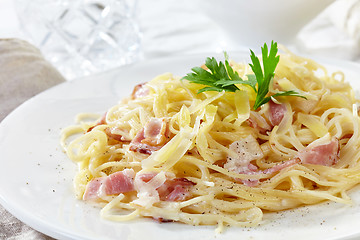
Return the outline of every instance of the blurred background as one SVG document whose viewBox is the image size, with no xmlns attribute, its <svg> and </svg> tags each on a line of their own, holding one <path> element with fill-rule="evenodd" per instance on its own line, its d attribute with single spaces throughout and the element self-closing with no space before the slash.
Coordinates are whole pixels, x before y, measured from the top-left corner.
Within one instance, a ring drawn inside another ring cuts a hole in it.
<svg viewBox="0 0 360 240">
<path fill-rule="evenodd" d="M 261 0 L 229 0 L 225 1 L 207 0 L 155 0 L 151 1 L 139 0 L 51 0 L 0 0 L 0 38 L 22 38 L 39 47 L 47 59 L 69 80 L 124 65 L 131 64 L 148 59 L 173 55 L 190 54 L 257 49 L 266 41 L 274 40 L 300 53 L 309 54 L 356 61 L 360 60 L 359 46 L 360 30 L 360 0 L 296 0 L 292 1 L 280 0 L 265 1 Z"/>
</svg>

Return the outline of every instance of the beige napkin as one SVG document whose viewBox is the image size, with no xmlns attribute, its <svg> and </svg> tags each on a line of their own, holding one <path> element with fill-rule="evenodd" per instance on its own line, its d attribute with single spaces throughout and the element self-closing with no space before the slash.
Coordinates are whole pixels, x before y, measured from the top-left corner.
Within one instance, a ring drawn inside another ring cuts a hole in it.
<svg viewBox="0 0 360 240">
<path fill-rule="evenodd" d="M 0 122 L 15 108 L 28 99 L 34 96 L 44 90 L 65 81 L 59 72 L 44 59 L 39 50 L 27 42 L 17 39 L 0 39 Z M 13 240 L 22 239 L 47 240 L 51 238 L 40 233 L 34 230 L 17 219 L 8 212 L 0 205 L 0 239 L 9 239 Z"/>
</svg>

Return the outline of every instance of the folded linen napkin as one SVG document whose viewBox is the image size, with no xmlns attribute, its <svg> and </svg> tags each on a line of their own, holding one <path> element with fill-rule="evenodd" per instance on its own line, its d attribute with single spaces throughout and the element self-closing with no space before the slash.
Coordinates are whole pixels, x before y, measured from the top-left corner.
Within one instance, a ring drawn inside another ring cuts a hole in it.
<svg viewBox="0 0 360 240">
<path fill-rule="evenodd" d="M 45 90 L 53 86 L 65 81 L 61 74 L 50 64 L 44 59 L 39 50 L 27 42 L 19 39 L 0 39 L 0 122 L 15 108 L 28 99 Z M 0 239 L 7 239 L 16 240 L 25 239 L 48 240 L 53 238 L 51 238 L 34 230 L 17 219 L 8 212 L 0 205 Z"/>
<path fill-rule="evenodd" d="M 0 121 L 12 110 L 26 100 L 43 91 L 65 80 L 57 70 L 44 59 L 39 50 L 27 42 L 17 39 L 0 39 L 0 117 Z"/>
<path fill-rule="evenodd" d="M 360 62 L 360 0 L 338 0 L 331 5 L 311 22 L 301 30 L 297 37 L 297 46 L 301 51 L 326 57 L 338 58 Z"/>
</svg>

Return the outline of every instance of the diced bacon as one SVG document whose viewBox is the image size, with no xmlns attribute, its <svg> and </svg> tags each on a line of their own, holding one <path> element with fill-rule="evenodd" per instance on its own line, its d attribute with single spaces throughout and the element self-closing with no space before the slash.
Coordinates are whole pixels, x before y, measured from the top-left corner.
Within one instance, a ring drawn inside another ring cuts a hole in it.
<svg viewBox="0 0 360 240">
<path fill-rule="evenodd" d="M 250 175 L 263 174 L 270 174 L 278 172 L 285 168 L 289 167 L 296 164 L 300 162 L 298 159 L 294 159 L 283 162 L 272 167 L 264 170 L 259 170 L 256 166 L 251 163 L 251 161 L 262 158 L 263 157 L 263 153 L 256 139 L 250 135 L 246 138 L 235 142 L 230 145 L 230 149 L 237 153 L 237 157 L 228 157 L 224 167 L 230 171 L 236 172 L 240 174 L 245 174 L 249 175 L 249 179 L 234 179 L 240 182 L 247 186 L 253 187 L 258 185 L 259 181 L 258 179 L 252 179 Z"/>
<path fill-rule="evenodd" d="M 87 184 L 85 192 L 83 196 L 83 200 L 94 200 L 102 196 L 107 195 L 111 195 L 129 192 L 134 190 L 134 182 L 135 172 L 131 169 L 125 169 L 125 170 L 114 173 L 106 177 L 102 177 L 96 178 L 92 180 Z"/>
<path fill-rule="evenodd" d="M 152 146 L 157 146 L 162 145 L 168 140 L 169 132 L 167 124 L 167 120 L 164 118 L 158 119 L 160 118 L 153 118 L 145 125 L 144 130 L 144 138 L 142 142 Z"/>
<path fill-rule="evenodd" d="M 156 188 L 159 194 L 160 199 L 164 201 L 181 201 L 188 197 L 188 193 L 189 187 L 190 187 L 196 184 L 195 183 L 185 178 L 176 178 L 170 179 L 167 175 L 164 183 L 160 187 Z M 144 182 L 147 183 L 157 175 L 157 173 L 148 173 L 146 174 L 142 174 L 138 177 Z"/>
<path fill-rule="evenodd" d="M 130 192 L 135 190 L 138 191 L 138 196 L 147 198 L 151 201 L 155 199 L 152 203 L 160 200 L 163 201 L 183 201 L 189 197 L 189 190 L 191 186 L 195 185 L 195 183 L 185 178 L 170 178 L 169 175 L 164 174 L 156 179 L 157 173 L 140 174 L 135 178 L 135 172 L 131 169 L 125 169 L 125 170 L 114 173 L 106 177 L 101 177 L 93 179 L 87 184 L 85 192 L 83 196 L 83 200 L 95 200 L 103 196 L 113 195 Z"/>
<path fill-rule="evenodd" d="M 151 154 L 153 152 L 158 150 L 169 141 L 170 137 L 170 133 L 167 122 L 167 119 L 163 118 L 152 118 L 149 122 L 145 124 L 144 128 L 140 130 L 130 144 L 130 150 L 146 154 Z"/>
<path fill-rule="evenodd" d="M 290 159 L 292 160 L 285 161 L 274 166 L 270 168 L 263 170 L 258 170 L 258 169 L 255 165 L 251 164 L 249 164 L 248 168 L 245 170 L 244 168 L 242 172 L 240 172 L 238 173 L 251 175 L 260 174 L 272 174 L 278 172 L 279 172 L 283 169 L 287 168 L 296 164 L 300 163 L 300 160 L 298 159 Z M 259 180 L 257 179 L 251 179 L 250 175 L 249 178 L 250 179 L 236 179 L 237 181 L 241 181 L 244 185 L 248 186 L 253 187 L 257 186 L 259 184 Z"/>
<path fill-rule="evenodd" d="M 259 172 L 258 168 L 254 165 L 250 163 L 248 165 L 240 170 L 239 173 L 244 174 L 252 175 L 256 174 L 260 173 Z M 236 179 L 236 181 L 240 181 L 241 182 L 245 185 L 248 186 L 253 187 L 257 185 L 258 185 L 259 181 L 258 179 L 254 179 L 248 178 L 250 179 Z"/>
<path fill-rule="evenodd" d="M 286 112 L 286 106 L 283 104 L 278 104 L 270 100 L 269 103 L 269 112 L 270 110 L 269 120 L 273 126 L 279 125 L 284 116 Z"/>
<path fill-rule="evenodd" d="M 263 157 L 263 153 L 256 139 L 251 135 L 250 135 L 245 138 L 232 143 L 228 148 L 237 154 L 236 158 L 228 156 L 227 161 L 224 165 L 224 168 L 228 169 L 229 171 L 233 171 L 242 174 L 249 174 L 249 175 L 258 173 L 258 169 L 255 165 L 251 164 L 251 161 L 262 158 Z M 257 185 L 258 180 L 245 179 L 240 181 L 249 186 Z"/>
<path fill-rule="evenodd" d="M 323 139 L 319 139 L 308 145 L 305 149 L 299 152 L 297 156 L 301 161 L 303 163 L 307 164 L 311 164 L 327 166 L 331 166 L 335 164 L 339 159 L 339 141 L 335 138 L 327 142 L 319 141 L 318 140 L 322 140 Z"/>
<path fill-rule="evenodd" d="M 227 161 L 224 165 L 224 168 L 242 174 L 250 175 L 248 179 L 234 179 L 241 182 L 245 185 L 252 187 L 256 186 L 259 182 L 259 180 L 251 178 L 251 175 L 260 174 L 272 174 L 300 163 L 307 164 L 311 164 L 329 166 L 336 164 L 339 159 L 339 141 L 335 138 L 331 139 L 329 133 L 323 137 L 314 141 L 303 150 L 298 152 L 298 154 L 292 159 L 285 161 L 265 170 L 259 170 L 256 166 L 251 163 L 251 161 L 257 159 L 257 155 L 254 153 L 259 153 L 261 150 L 256 141 L 252 136 L 235 142 L 230 145 L 230 149 L 234 151 L 238 154 L 238 158 L 228 157 Z"/>
<path fill-rule="evenodd" d="M 126 169 L 120 172 L 117 172 L 108 176 L 105 181 L 105 193 L 108 195 L 112 195 L 122 193 L 129 192 L 134 190 L 134 185 L 133 180 L 135 176 L 135 172 L 131 169 Z"/>
<path fill-rule="evenodd" d="M 142 83 L 137 85 L 136 85 L 133 90 L 132 95 L 131 94 L 132 99 L 135 99 L 140 97 L 147 96 L 149 93 L 149 89 L 145 84 L 147 83 Z"/>
<path fill-rule="evenodd" d="M 285 161 L 265 170 L 258 170 L 258 169 L 255 165 L 251 164 L 250 163 L 247 169 L 243 169 L 238 173 L 251 175 L 260 174 L 272 174 L 278 172 L 279 172 L 283 169 L 287 168 L 296 164 L 300 163 L 300 159 L 290 159 L 292 160 Z M 249 175 L 249 179 L 236 179 L 236 180 L 241 182 L 245 185 L 250 187 L 254 187 L 258 185 L 260 180 L 256 179 L 252 179 Z"/>
<path fill-rule="evenodd" d="M 270 100 L 269 103 L 269 111 L 267 116 L 265 116 L 269 119 L 267 120 L 257 112 L 251 111 L 250 116 L 247 120 L 248 125 L 253 128 L 258 130 L 259 132 L 263 134 L 271 130 L 274 126 L 279 125 L 283 118 L 286 112 L 286 106 L 283 104 L 278 104 Z M 271 124 L 269 126 L 268 120 Z"/>
<path fill-rule="evenodd" d="M 182 201 L 188 198 L 190 195 L 189 191 L 191 186 L 196 184 L 185 178 L 174 178 L 170 175 L 163 172 L 158 173 L 154 173 L 138 174 L 135 179 L 135 187 L 138 192 L 138 199 L 133 202 L 146 208 L 159 201 Z"/>
<path fill-rule="evenodd" d="M 166 201 L 182 201 L 186 199 L 188 195 L 188 188 L 184 186 L 180 185 L 177 185 L 173 186 L 168 186 L 167 190 L 165 192 L 169 194 L 163 194 L 159 193 L 160 197 L 161 200 Z M 167 192 L 171 191 L 170 192 L 170 193 Z M 159 189 L 158 190 L 159 192 Z"/>
<path fill-rule="evenodd" d="M 131 141 L 129 150 L 140 153 L 152 155 L 152 152 L 159 150 L 162 146 L 152 146 L 142 142 L 145 138 L 144 131 L 144 129 L 143 129 L 138 132 L 134 139 Z"/>
<path fill-rule="evenodd" d="M 104 184 L 106 177 L 100 177 L 92 180 L 87 184 L 85 192 L 83 196 L 83 199 L 86 200 L 92 200 L 96 199 L 103 194 L 101 192 L 102 187 Z"/>
<path fill-rule="evenodd" d="M 250 135 L 245 138 L 232 143 L 229 147 L 229 149 L 237 154 L 236 157 L 229 157 L 228 156 L 227 161 L 224 165 L 224 168 L 228 169 L 229 171 L 233 171 L 238 172 L 238 173 L 247 171 L 249 169 L 249 165 L 251 161 L 262 158 L 263 157 L 263 153 L 256 139 L 251 135 Z"/>
<path fill-rule="evenodd" d="M 292 160 L 285 161 L 274 166 L 270 168 L 266 169 L 262 171 L 265 174 L 270 174 L 278 172 L 282 170 L 283 169 L 287 168 L 296 164 L 300 163 L 300 160 L 298 159 L 290 159 Z"/>
<path fill-rule="evenodd" d="M 134 186 L 137 192 L 137 196 L 139 198 L 135 200 L 131 203 L 138 205 L 139 205 L 145 208 L 150 208 L 155 203 L 159 202 L 160 200 L 159 194 L 157 190 L 157 189 L 165 183 L 167 177 L 165 172 L 162 172 L 158 173 L 145 173 L 147 174 L 140 173 L 136 174 L 135 180 L 134 182 Z"/>
<path fill-rule="evenodd" d="M 132 140 L 127 139 L 123 136 L 119 134 L 113 133 L 111 129 L 109 128 L 105 128 L 104 130 L 108 137 L 111 139 L 121 142 L 129 142 Z"/>
<path fill-rule="evenodd" d="M 167 179 L 163 185 L 157 189 L 158 192 L 161 200 L 164 201 L 183 201 L 187 198 L 189 197 L 189 188 L 194 185 L 195 185 L 195 183 L 185 178 L 176 178 L 171 180 Z"/>
</svg>

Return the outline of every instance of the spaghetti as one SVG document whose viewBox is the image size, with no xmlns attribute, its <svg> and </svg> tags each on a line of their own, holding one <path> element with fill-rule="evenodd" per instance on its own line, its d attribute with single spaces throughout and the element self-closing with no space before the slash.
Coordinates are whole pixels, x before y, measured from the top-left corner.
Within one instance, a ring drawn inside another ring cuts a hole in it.
<svg viewBox="0 0 360 240">
<path fill-rule="evenodd" d="M 169 73 L 161 75 L 146 83 L 136 86 L 132 95 L 111 108 L 95 122 L 82 121 L 89 115 L 79 115 L 76 126 L 70 126 L 63 131 L 62 142 L 68 156 L 79 168 L 74 180 L 76 196 L 81 199 L 97 202 L 102 208 L 101 217 L 117 221 L 126 221 L 141 217 L 149 217 L 162 221 L 174 221 L 195 225 L 217 225 L 220 232 L 224 226 L 255 226 L 261 223 L 264 212 L 290 209 L 303 205 L 314 204 L 329 200 L 350 205 L 351 201 L 346 192 L 360 182 L 360 155 L 358 103 L 349 84 L 344 81 L 344 75 L 340 72 L 329 74 L 323 66 L 312 60 L 298 56 L 284 49 L 269 89 L 271 94 L 280 91 L 295 90 L 304 95 L 307 99 L 285 96 L 274 98 L 255 111 L 251 109 L 255 99 L 255 92 L 247 85 L 238 85 L 239 92 L 196 92 L 203 86 L 183 80 Z M 243 78 L 252 71 L 247 64 L 231 62 L 232 67 Z"/>
</svg>

